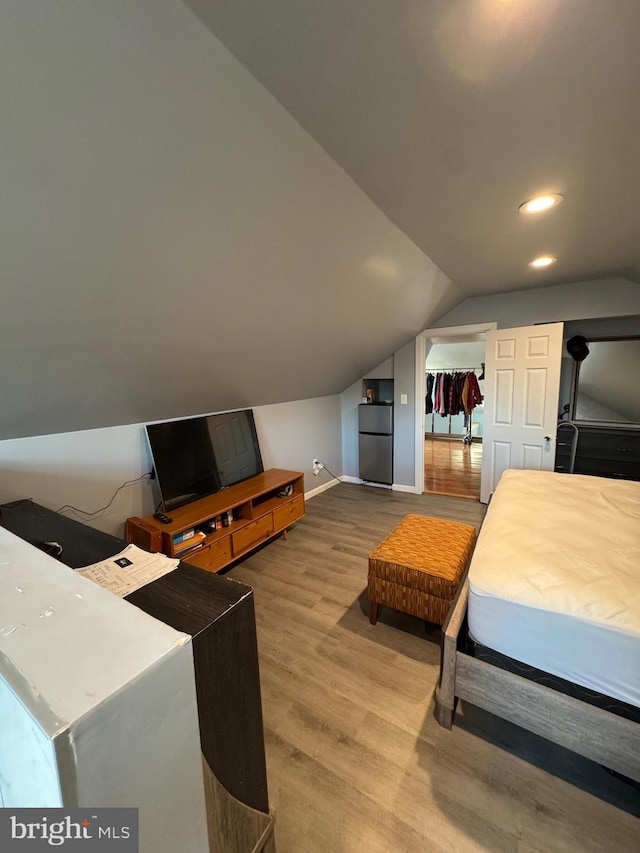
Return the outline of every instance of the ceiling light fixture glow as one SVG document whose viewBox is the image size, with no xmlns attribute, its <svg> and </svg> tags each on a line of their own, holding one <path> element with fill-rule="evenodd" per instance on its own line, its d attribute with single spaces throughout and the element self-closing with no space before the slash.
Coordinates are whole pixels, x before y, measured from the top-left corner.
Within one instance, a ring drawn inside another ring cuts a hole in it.
<svg viewBox="0 0 640 853">
<path fill-rule="evenodd" d="M 556 262 L 558 258 L 551 256 L 541 256 L 529 262 L 529 266 L 535 268 L 541 268 L 549 266 Z"/>
<path fill-rule="evenodd" d="M 558 194 L 550 194 L 532 198 L 520 205 L 518 209 L 521 213 L 528 214 L 533 214 L 542 212 L 560 204 L 563 199 L 563 196 Z"/>
</svg>

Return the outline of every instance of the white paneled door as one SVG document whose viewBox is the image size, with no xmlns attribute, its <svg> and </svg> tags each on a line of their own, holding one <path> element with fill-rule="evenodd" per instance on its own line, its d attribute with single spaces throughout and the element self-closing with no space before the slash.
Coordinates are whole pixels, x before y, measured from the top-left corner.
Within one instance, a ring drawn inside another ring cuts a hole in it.
<svg viewBox="0 0 640 853">
<path fill-rule="evenodd" d="M 487 333 L 486 342 L 485 394 L 481 502 L 487 503 L 504 470 L 509 468 L 524 469 L 553 470 L 554 466 L 562 344 L 563 323 L 491 331 Z"/>
</svg>

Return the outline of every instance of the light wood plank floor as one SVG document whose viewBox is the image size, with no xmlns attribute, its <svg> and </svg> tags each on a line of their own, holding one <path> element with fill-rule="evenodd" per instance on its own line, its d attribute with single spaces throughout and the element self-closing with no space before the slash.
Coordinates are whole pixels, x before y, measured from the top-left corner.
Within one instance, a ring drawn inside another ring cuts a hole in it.
<svg viewBox="0 0 640 853">
<path fill-rule="evenodd" d="M 343 483 L 307 502 L 307 515 L 291 530 L 287 541 L 279 537 L 228 574 L 251 585 L 255 592 L 270 797 L 275 812 L 278 853 L 391 853 L 493 851 L 516 853 L 621 853 L 640 850 L 640 807 L 638 791 L 592 763 L 468 705 L 458 709 L 452 732 L 439 728 L 433 717 L 433 695 L 439 672 L 438 632 L 426 632 L 423 622 L 381 607 L 378 625 L 369 625 L 366 587 L 368 554 L 408 511 L 480 523 L 485 510 L 478 502 L 428 495 L 418 496 Z"/>
<path fill-rule="evenodd" d="M 429 493 L 470 498 L 478 500 L 480 496 L 480 489 L 482 458 L 482 442 L 477 442 L 467 445 L 461 440 L 430 439 L 425 439 L 424 468 L 424 490 Z"/>
</svg>

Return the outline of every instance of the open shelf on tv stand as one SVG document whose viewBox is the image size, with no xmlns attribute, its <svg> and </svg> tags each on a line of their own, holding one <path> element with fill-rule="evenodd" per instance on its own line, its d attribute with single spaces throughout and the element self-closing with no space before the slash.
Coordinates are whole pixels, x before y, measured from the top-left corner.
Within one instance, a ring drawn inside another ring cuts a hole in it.
<svg viewBox="0 0 640 853">
<path fill-rule="evenodd" d="M 164 524 L 152 516 L 128 518 L 126 524 L 126 540 L 149 550 L 163 553 L 212 572 L 217 572 L 283 531 L 286 538 L 286 529 L 305 514 L 303 473 L 279 469 L 269 469 L 263 473 L 216 493 L 167 512 L 172 520 L 170 524 Z M 189 545 L 189 538 L 182 542 L 175 541 L 190 530 L 204 533 L 206 537 L 193 540 L 196 545 Z M 217 518 L 227 526 L 214 527 Z"/>
</svg>

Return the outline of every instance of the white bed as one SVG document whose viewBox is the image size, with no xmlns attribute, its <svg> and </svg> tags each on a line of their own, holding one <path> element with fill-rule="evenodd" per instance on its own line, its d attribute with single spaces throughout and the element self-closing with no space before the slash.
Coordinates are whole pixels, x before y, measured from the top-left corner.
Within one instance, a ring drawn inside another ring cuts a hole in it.
<svg viewBox="0 0 640 853">
<path fill-rule="evenodd" d="M 508 470 L 503 474 L 487 512 L 466 579 L 444 625 L 441 678 L 436 692 L 436 717 L 441 726 L 452 727 L 457 699 L 468 701 L 640 782 L 640 724 L 624 711 L 613 713 L 606 696 L 640 709 L 640 483 L 594 477 L 546 472 Z M 532 680 L 523 671 L 530 666 L 601 695 L 597 700 L 573 689 L 565 690 L 547 678 Z M 497 665 L 496 652 L 527 666 L 514 668 Z M 468 637 L 490 652 L 468 653 Z"/>
<path fill-rule="evenodd" d="M 468 624 L 470 637 L 478 643 L 528 665 L 640 708 L 640 483 L 585 476 L 573 476 L 548 472 L 507 470 L 503 475 L 481 531 L 469 570 Z"/>
</svg>

